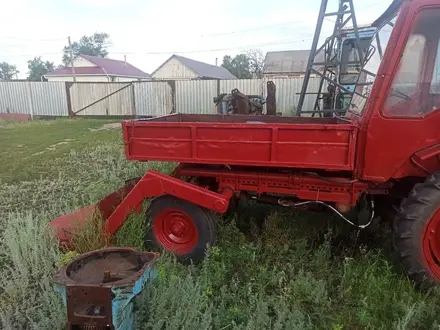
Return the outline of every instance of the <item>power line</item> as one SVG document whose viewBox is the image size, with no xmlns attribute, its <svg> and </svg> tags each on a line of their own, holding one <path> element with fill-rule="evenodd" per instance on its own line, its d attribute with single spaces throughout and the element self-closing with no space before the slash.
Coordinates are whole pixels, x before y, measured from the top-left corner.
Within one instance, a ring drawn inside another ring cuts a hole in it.
<svg viewBox="0 0 440 330">
<path fill-rule="evenodd" d="M 111 52 L 112 54 L 137 55 L 162 55 L 171 54 L 186 53 L 184 54 L 193 53 L 198 53 L 211 52 L 224 51 L 240 49 L 260 47 L 273 45 L 295 43 L 310 40 L 314 38 L 308 37 L 305 38 L 295 39 L 288 39 L 280 40 L 272 42 L 242 46 L 234 47 L 223 48 L 209 49 L 198 50 L 178 51 L 174 51 L 152 52 Z M 325 38 L 324 36 L 319 39 Z"/>
<path fill-rule="evenodd" d="M 178 53 L 200 53 L 209 52 L 224 51 L 248 48 L 259 47 L 291 43 L 302 42 L 313 39 L 310 36 L 305 38 L 282 40 L 266 43 L 235 47 L 199 50 L 179 51 L 151 52 L 142 53 L 130 52 L 111 52 L 114 54 L 133 54 L 156 55 L 162 55 Z M 203 37 L 227 35 L 266 29 L 294 24 L 305 23 L 302 21 L 293 21 L 284 23 L 262 26 L 240 30 L 225 32 L 201 35 Z M 66 38 L 37 39 L 29 38 L 24 38 L 8 36 L 0 36 L 0 39 L 8 39 L 26 41 L 48 42 L 66 40 Z M 21 54 L 8 56 L 3 54 L 0 58 L 9 59 L 28 57 L 42 56 L 62 54 L 62 50 L 57 52 L 45 53 L 36 55 L 32 54 L 25 55 Z M 383 1 L 370 4 L 367 6 L 370 7 L 383 4 Z M 324 18 L 332 23 L 336 22 L 328 18 Z M 354 9 L 368 8 L 362 6 Z M 324 36 L 319 39 L 325 38 Z"/>
<path fill-rule="evenodd" d="M 0 59 L 11 59 L 29 57 L 38 57 L 50 55 L 58 55 L 63 53 L 59 51 L 58 52 L 46 53 L 42 53 L 23 55 L 25 54 L 15 55 L 10 55 L 12 56 L 4 55 L 0 56 Z"/>
<path fill-rule="evenodd" d="M 66 37 L 62 38 L 43 39 L 26 38 L 23 38 L 8 36 L 0 36 L 0 39 L 8 39 L 26 41 L 33 41 L 44 42 L 48 42 L 57 41 L 66 40 Z"/>
<path fill-rule="evenodd" d="M 210 49 L 196 50 L 190 50 L 186 51 L 182 50 L 178 51 L 151 52 L 111 52 L 112 54 L 137 55 L 164 55 L 178 53 L 196 53 L 211 52 L 232 50 L 239 49 L 259 47 L 274 45 L 285 44 L 307 41 L 313 39 L 309 36 L 304 38 L 290 39 L 286 39 L 270 42 L 243 46 L 223 48 Z M 56 52 L 44 53 L 24 54 L 10 55 L 10 56 L 3 54 L 0 58 L 3 59 L 10 59 L 41 56 L 54 55 L 60 55 L 64 53 L 61 50 Z M 319 39 L 325 38 L 324 36 Z"/>
<path fill-rule="evenodd" d="M 179 50 L 173 51 L 151 52 L 110 52 L 116 54 L 129 54 L 134 55 L 138 54 L 149 55 L 162 55 L 178 53 L 196 53 L 211 52 L 232 50 L 239 49 L 259 47 L 274 45 L 283 44 L 293 43 L 306 41 L 313 39 L 309 36 L 303 38 L 289 39 L 285 39 L 269 42 L 259 44 L 255 44 L 243 46 L 210 49 L 194 50 Z M 57 52 L 30 54 L 7 55 L 3 54 L 0 58 L 17 58 L 30 57 L 41 56 L 62 54 L 62 51 L 57 51 Z"/>
<path fill-rule="evenodd" d="M 240 47 L 225 48 L 211 49 L 201 50 L 165 52 L 148 52 L 142 54 L 149 55 L 159 55 L 163 54 L 184 53 L 197 53 L 208 52 L 223 51 L 239 49 L 248 48 L 267 46 L 279 44 L 284 44 L 298 42 L 302 42 L 308 40 L 312 40 L 313 38 L 308 37 L 295 40 L 284 40 L 268 43 L 257 45 L 240 46 Z M 238 33 L 258 30 L 288 25 L 291 24 L 305 23 L 302 21 L 292 21 L 292 22 L 263 26 L 252 28 L 234 31 L 219 33 L 212 34 L 202 35 L 202 37 L 209 36 L 217 36 L 233 34 Z M 377 6 L 383 4 L 383 1 L 370 4 L 367 6 L 355 7 L 355 10 Z M 119 53 L 115 52 L 114 54 L 137 54 L 135 53 Z M 324 18 L 333 23 L 335 23 L 335 21 L 328 18 Z M 327 37 L 320 37 L 320 39 L 324 39 Z"/>
<path fill-rule="evenodd" d="M 277 24 L 261 26 L 257 27 L 238 30 L 226 32 L 215 33 L 209 34 L 204 34 L 200 36 L 202 37 L 218 36 L 234 34 L 245 32 L 268 29 L 275 27 L 279 27 L 288 25 L 305 23 L 307 23 L 303 21 L 292 21 L 288 22 L 282 23 Z M 368 8 L 380 5 L 384 4 L 383 3 L 383 1 L 379 1 L 381 2 L 376 2 L 367 6 L 355 7 L 355 11 L 357 9 L 361 9 Z M 325 19 L 329 20 L 328 18 Z"/>
<path fill-rule="evenodd" d="M 306 23 L 303 21 L 291 21 L 289 22 L 281 23 L 256 27 L 239 30 L 218 33 L 206 34 L 201 35 L 202 37 L 226 35 L 252 31 L 261 30 L 289 25 L 295 24 Z M 7 39 L 27 41 L 31 41 L 46 42 L 66 40 L 66 37 L 52 38 L 45 39 L 33 38 L 25 38 L 10 36 L 0 36 L 0 39 Z M 363 9 L 370 8 L 374 6 L 382 5 L 384 1 L 379 1 L 366 6 L 356 7 L 355 5 L 355 9 Z"/>
<path fill-rule="evenodd" d="M 260 30 L 269 29 L 274 27 L 278 27 L 295 24 L 306 23 L 303 21 L 293 21 L 289 22 L 281 23 L 278 24 L 268 25 L 251 28 L 226 32 L 215 33 L 209 34 L 204 34 L 200 36 L 202 37 L 218 36 L 234 34 L 245 32 Z"/>
</svg>

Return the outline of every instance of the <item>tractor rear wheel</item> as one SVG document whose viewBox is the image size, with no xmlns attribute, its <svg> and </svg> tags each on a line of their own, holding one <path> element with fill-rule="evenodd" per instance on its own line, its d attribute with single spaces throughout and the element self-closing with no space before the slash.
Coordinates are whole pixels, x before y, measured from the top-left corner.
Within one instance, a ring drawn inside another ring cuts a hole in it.
<svg viewBox="0 0 440 330">
<path fill-rule="evenodd" d="M 425 182 L 416 184 L 407 198 L 403 200 L 394 223 L 394 246 L 399 255 L 400 260 L 409 277 L 414 281 L 418 288 L 425 289 L 435 285 L 440 284 L 440 172 L 434 174 L 427 178 Z"/>
<path fill-rule="evenodd" d="M 169 195 L 165 195 L 157 198 L 151 202 L 147 216 L 147 221 L 150 221 L 151 226 L 146 226 L 148 230 L 146 234 L 146 242 L 152 240 L 155 245 L 177 255 L 179 261 L 191 261 L 195 263 L 200 261 L 204 258 L 207 245 L 211 246 L 215 243 L 216 237 L 216 225 L 212 213 L 208 210 L 187 201 Z"/>
</svg>

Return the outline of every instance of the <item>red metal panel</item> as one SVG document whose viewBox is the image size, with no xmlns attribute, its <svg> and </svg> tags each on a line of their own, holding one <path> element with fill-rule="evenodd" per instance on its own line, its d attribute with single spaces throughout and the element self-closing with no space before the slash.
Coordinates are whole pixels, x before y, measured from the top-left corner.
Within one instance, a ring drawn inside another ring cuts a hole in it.
<svg viewBox="0 0 440 330">
<path fill-rule="evenodd" d="M 270 158 L 270 150 L 271 146 L 270 142 L 250 141 L 245 142 L 222 140 L 215 141 L 197 141 L 199 159 L 205 163 L 220 164 L 249 164 L 254 165 L 265 164 Z M 189 160 L 193 163 L 197 160 Z"/>
<path fill-rule="evenodd" d="M 190 121 L 182 122 L 175 116 L 170 120 L 165 117 L 160 119 L 137 121 L 127 121 L 123 124 L 127 158 L 131 160 L 137 160 L 146 161 L 151 160 L 174 161 L 188 163 L 217 164 L 302 168 L 319 168 L 333 170 L 354 170 L 355 145 L 354 141 L 357 133 L 357 126 L 352 123 L 343 121 L 330 124 L 325 123 L 295 122 L 286 125 L 286 118 L 280 119 L 280 123 L 275 123 L 272 117 L 270 123 L 262 123 L 236 122 L 237 118 L 231 118 L 231 122 L 225 122 L 225 116 L 212 115 L 203 122 Z"/>
<path fill-rule="evenodd" d="M 114 235 L 133 211 L 139 211 L 142 202 L 147 198 L 155 197 L 167 194 L 180 198 L 216 212 L 225 213 L 228 207 L 229 201 L 233 194 L 232 189 L 225 189 L 220 193 L 213 192 L 195 185 L 155 171 L 148 171 L 141 179 L 132 181 L 103 199 L 95 206 L 91 206 L 76 211 L 72 213 L 51 221 L 50 226 L 64 246 L 68 248 L 74 230 L 81 229 L 86 225 L 87 221 L 97 210 L 104 220 L 104 231 L 110 236 Z"/>
<path fill-rule="evenodd" d="M 191 128 L 187 127 L 175 127 L 172 129 L 163 129 L 162 127 L 152 126 L 146 126 L 142 127 L 142 131 L 132 126 L 126 125 L 124 128 L 124 134 L 126 146 L 128 148 L 127 155 L 130 155 L 130 159 L 136 159 L 143 156 L 145 154 L 145 150 L 148 150 L 149 157 L 158 157 L 161 159 L 167 160 L 171 158 L 183 159 L 192 157 L 191 149 L 192 133 Z"/>
<path fill-rule="evenodd" d="M 382 113 L 389 90 L 399 65 L 401 56 L 414 22 L 415 16 L 424 6 L 433 6 L 438 8 L 440 4 L 438 0 L 421 1 L 405 2 L 402 7 L 401 12 L 392 33 L 371 94 L 364 115 L 360 120 L 361 124 L 357 157 L 357 174 L 361 179 L 382 182 L 386 182 L 392 178 L 396 179 L 406 177 L 427 175 L 411 162 L 411 158 L 414 153 L 436 144 L 440 143 L 439 127 L 440 117 L 440 108 L 425 116 L 418 118 L 388 118 Z M 432 172 L 440 170 L 438 162 L 436 167 L 431 167 Z M 426 67 L 425 74 L 433 72 Z M 420 99 L 426 102 L 426 97 Z"/>
<path fill-rule="evenodd" d="M 147 198 L 159 196 L 166 194 L 174 196 L 188 201 L 211 210 L 218 212 L 223 213 L 227 210 L 232 193 L 229 189 L 224 191 L 223 194 L 215 193 L 197 186 L 169 176 L 155 171 L 150 170 L 145 174 L 129 192 L 125 198 L 117 205 L 111 205 L 114 210 L 106 220 L 104 226 L 105 232 L 111 235 L 115 234 L 122 225 L 127 217 L 131 213 Z"/>
<path fill-rule="evenodd" d="M 302 200 L 316 200 L 339 203 L 350 205 L 355 205 L 360 193 L 368 192 L 369 188 L 368 183 L 348 180 L 345 178 L 322 178 L 303 174 L 273 173 L 250 171 L 241 171 L 215 170 L 189 166 L 180 168 L 179 175 L 191 177 L 210 177 L 215 178 L 219 183 L 220 189 L 225 188 L 231 188 L 236 192 L 244 191 L 255 192 L 259 194 L 265 193 L 282 194 L 294 196 Z M 384 189 L 376 189 L 382 193 L 387 193 Z"/>
<path fill-rule="evenodd" d="M 434 145 L 427 148 L 416 153 L 415 156 L 417 156 L 420 160 L 424 161 L 428 159 L 434 157 L 438 157 L 436 156 L 440 155 L 440 143 L 435 145 Z"/>
<path fill-rule="evenodd" d="M 237 124 L 228 126 L 223 125 L 221 126 L 213 124 L 212 126 L 201 127 L 197 124 L 197 140 L 204 140 L 211 141 L 221 139 L 226 141 L 239 142 L 269 142 L 271 135 L 272 127 L 257 127 L 250 125 L 250 127 L 243 126 L 241 125 L 237 126 Z"/>
<path fill-rule="evenodd" d="M 348 130 L 336 129 L 329 129 L 325 128 L 319 128 L 306 130 L 301 128 L 295 129 L 280 129 L 278 133 L 277 150 L 277 160 L 281 162 L 295 162 L 301 164 L 313 164 L 317 166 L 322 166 L 324 160 L 327 165 L 337 167 L 343 164 L 349 166 L 349 146 L 351 138 L 351 132 Z"/>
</svg>

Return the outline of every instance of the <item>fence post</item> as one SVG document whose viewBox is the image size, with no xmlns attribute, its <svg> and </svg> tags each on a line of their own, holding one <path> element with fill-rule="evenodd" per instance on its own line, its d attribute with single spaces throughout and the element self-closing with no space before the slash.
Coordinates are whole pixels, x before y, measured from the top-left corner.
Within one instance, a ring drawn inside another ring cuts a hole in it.
<svg viewBox="0 0 440 330">
<path fill-rule="evenodd" d="M 31 82 L 29 80 L 28 82 L 28 101 L 30 110 L 30 114 L 31 120 L 33 120 L 34 114 L 34 108 L 32 94 L 31 86 Z"/>
<path fill-rule="evenodd" d="M 135 117 L 137 114 L 136 107 L 136 103 L 135 96 L 136 98 L 135 88 L 135 84 L 142 84 L 139 82 L 132 82 L 131 90 L 132 102 L 132 115 Z"/>
<path fill-rule="evenodd" d="M 69 119 L 70 118 L 74 117 L 75 113 L 73 112 L 71 98 L 70 87 L 74 84 L 71 82 L 65 82 L 66 98 L 68 114 Z"/>
<path fill-rule="evenodd" d="M 172 107 L 171 114 L 176 113 L 176 81 L 174 80 L 167 80 L 168 85 L 171 87 L 171 95 Z"/>
</svg>

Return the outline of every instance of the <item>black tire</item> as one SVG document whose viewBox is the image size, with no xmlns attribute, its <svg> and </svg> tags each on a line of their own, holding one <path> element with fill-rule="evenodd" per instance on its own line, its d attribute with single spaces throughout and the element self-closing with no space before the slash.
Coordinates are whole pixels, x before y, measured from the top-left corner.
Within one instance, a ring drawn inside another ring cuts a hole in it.
<svg viewBox="0 0 440 330">
<path fill-rule="evenodd" d="M 151 241 L 159 248 L 168 250 L 169 252 L 173 253 L 173 251 L 167 248 L 155 234 L 154 224 L 156 223 L 155 219 L 163 212 L 170 209 L 177 210 L 184 213 L 190 218 L 197 229 L 197 237 L 195 245 L 188 251 L 184 253 L 176 253 L 177 259 L 182 262 L 190 262 L 197 263 L 204 259 L 207 247 L 215 244 L 217 233 L 215 220 L 211 211 L 189 202 L 169 195 L 165 195 L 156 198 L 152 201 L 147 212 L 147 222 L 145 240 L 146 245 Z"/>
<path fill-rule="evenodd" d="M 411 280 L 413 280 L 419 289 L 425 289 L 440 284 L 440 278 L 434 274 L 432 269 L 428 266 L 424 252 L 423 243 L 425 235 L 425 229 L 440 207 L 440 173 L 436 173 L 427 178 L 425 182 L 416 184 L 413 188 L 408 197 L 402 201 L 394 222 L 394 246 L 399 257 L 401 264 Z"/>
</svg>

